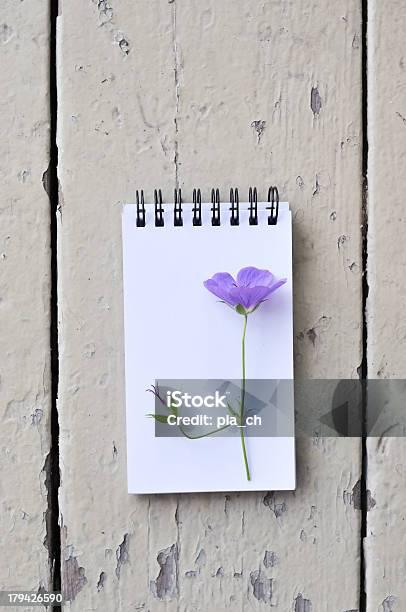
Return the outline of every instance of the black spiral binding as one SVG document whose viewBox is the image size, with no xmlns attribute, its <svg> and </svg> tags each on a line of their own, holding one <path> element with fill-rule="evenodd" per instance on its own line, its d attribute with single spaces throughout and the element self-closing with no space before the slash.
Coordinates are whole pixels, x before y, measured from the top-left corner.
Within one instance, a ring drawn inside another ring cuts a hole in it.
<svg viewBox="0 0 406 612">
<path fill-rule="evenodd" d="M 136 223 L 137 227 L 145 227 L 145 209 L 144 194 L 143 190 L 140 191 L 140 195 L 139 197 L 139 192 L 137 189 L 136 193 L 136 197 L 137 215 Z"/>
<path fill-rule="evenodd" d="M 271 212 L 268 216 L 268 225 L 277 225 L 279 210 L 279 195 L 277 187 L 271 186 L 268 191 L 268 204 L 270 205 L 265 208 Z M 235 226 L 240 224 L 240 205 L 239 192 L 237 188 L 230 188 L 230 225 Z M 211 226 L 221 226 L 220 193 L 218 188 L 211 189 Z M 258 225 L 258 195 L 257 188 L 250 187 L 248 196 L 249 208 L 249 225 Z M 136 192 L 136 227 L 145 227 L 146 223 L 146 212 L 143 189 Z M 162 194 L 161 189 L 154 189 L 154 205 L 155 227 L 164 227 L 164 210 L 162 202 Z M 193 189 L 193 206 L 192 210 L 193 214 L 193 226 L 202 226 L 202 201 L 200 189 Z M 183 218 L 182 199 L 181 188 L 174 190 L 174 226 L 183 226 Z"/>
<path fill-rule="evenodd" d="M 249 218 L 249 225 L 258 225 L 258 204 L 257 189 L 256 187 L 252 188 L 250 186 L 249 191 L 249 213 L 250 211 Z"/>
<path fill-rule="evenodd" d="M 219 189 L 215 189 L 213 188 L 211 192 L 211 198 L 212 206 L 211 210 L 212 214 L 211 225 L 214 226 L 220 226 L 220 196 Z"/>
<path fill-rule="evenodd" d="M 230 188 L 230 204 L 231 204 L 230 208 L 231 214 L 230 221 L 230 225 L 234 226 L 239 225 L 239 193 L 237 188 Z"/>
<path fill-rule="evenodd" d="M 277 187 L 271 186 L 268 191 L 268 203 L 272 204 L 266 208 L 272 212 L 268 217 L 268 225 L 276 225 L 277 223 L 279 211 L 279 195 Z"/>
<path fill-rule="evenodd" d="M 164 225 L 164 215 L 163 217 L 164 210 L 162 204 L 162 194 L 160 189 L 159 188 L 158 193 L 156 189 L 154 191 L 155 217 L 155 226 L 158 227 L 163 227 Z"/>
<path fill-rule="evenodd" d="M 183 226 L 182 209 L 182 204 L 181 189 L 175 189 L 174 194 L 174 226 Z"/>
<path fill-rule="evenodd" d="M 201 193 L 200 189 L 194 189 L 193 192 L 193 226 L 201 226 L 202 224 L 202 218 L 201 197 Z"/>
</svg>

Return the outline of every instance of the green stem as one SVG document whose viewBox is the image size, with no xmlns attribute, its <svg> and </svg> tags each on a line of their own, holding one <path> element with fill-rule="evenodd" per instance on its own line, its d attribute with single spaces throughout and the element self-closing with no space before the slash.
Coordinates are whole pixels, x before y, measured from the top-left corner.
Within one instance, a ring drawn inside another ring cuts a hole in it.
<svg viewBox="0 0 406 612">
<path fill-rule="evenodd" d="M 196 435 L 198 436 L 193 436 L 189 434 L 185 431 L 181 425 L 179 425 L 179 428 L 181 432 L 186 438 L 191 439 L 199 439 L 210 436 L 230 427 L 230 425 L 226 425 L 219 428 L 215 430 L 213 430 L 204 434 Z"/>
<path fill-rule="evenodd" d="M 241 391 L 240 414 L 240 434 L 243 456 L 244 460 L 247 479 L 249 482 L 251 479 L 250 472 L 248 462 L 245 441 L 245 436 L 243 423 L 244 423 L 245 392 L 246 382 L 245 354 L 245 343 L 247 323 L 247 313 L 244 316 L 244 324 L 242 340 L 242 384 Z"/>
</svg>

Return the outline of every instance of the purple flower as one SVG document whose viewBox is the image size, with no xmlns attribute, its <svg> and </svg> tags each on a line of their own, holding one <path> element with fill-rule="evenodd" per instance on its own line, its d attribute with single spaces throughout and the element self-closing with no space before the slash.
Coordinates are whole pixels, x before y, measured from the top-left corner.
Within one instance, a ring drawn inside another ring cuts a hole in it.
<svg viewBox="0 0 406 612">
<path fill-rule="evenodd" d="M 212 278 L 205 281 L 204 284 L 205 288 L 218 297 L 224 302 L 236 310 L 241 314 L 247 314 L 254 311 L 261 303 L 269 299 L 270 295 L 286 282 L 287 278 L 276 279 L 272 273 L 267 270 L 263 270 L 253 267 L 242 268 L 238 273 L 236 280 L 228 273 L 215 273 Z"/>
</svg>

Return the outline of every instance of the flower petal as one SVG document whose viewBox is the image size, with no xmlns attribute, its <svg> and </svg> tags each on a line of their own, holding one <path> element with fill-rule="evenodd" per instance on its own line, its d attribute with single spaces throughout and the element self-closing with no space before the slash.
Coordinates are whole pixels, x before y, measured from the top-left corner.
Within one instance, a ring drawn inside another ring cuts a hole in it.
<svg viewBox="0 0 406 612">
<path fill-rule="evenodd" d="M 216 275 L 212 278 L 207 280 L 203 282 L 204 287 L 212 293 L 217 297 L 224 301 L 231 306 L 236 306 L 237 304 L 230 295 L 230 291 L 231 285 L 227 280 L 223 283 L 215 282 L 214 277 L 219 277 L 222 273 Z M 232 286 L 235 288 L 234 279 L 229 275 L 232 280 L 233 284 Z"/>
<path fill-rule="evenodd" d="M 236 286 L 236 282 L 231 274 L 224 272 L 218 272 L 220 273 L 216 273 L 211 277 L 210 281 L 211 279 L 219 285 L 225 287 L 229 287 Z"/>
<path fill-rule="evenodd" d="M 238 272 L 237 277 L 237 285 L 241 287 L 248 287 L 263 286 L 267 287 L 271 286 L 275 279 L 274 275 L 270 271 L 250 266 L 243 268 Z"/>
<path fill-rule="evenodd" d="M 280 279 L 276 279 L 270 271 L 256 268 L 251 266 L 251 267 L 242 268 L 237 274 L 237 283 L 230 274 L 225 272 L 217 273 L 203 283 L 206 289 L 225 302 L 229 305 L 234 308 L 239 305 L 249 312 L 253 311 L 259 304 L 268 299 L 270 295 L 286 282 L 286 278 Z"/>
<path fill-rule="evenodd" d="M 282 278 L 275 281 L 270 288 L 272 293 L 274 292 L 283 285 L 287 282 L 287 278 Z"/>
<path fill-rule="evenodd" d="M 261 286 L 253 287 L 241 287 L 231 288 L 229 291 L 230 298 L 238 304 L 240 304 L 247 310 L 251 310 L 257 307 L 262 302 L 268 299 L 270 295 L 286 282 L 286 279 L 280 279 L 270 287 Z"/>
<path fill-rule="evenodd" d="M 230 290 L 230 296 L 237 304 L 241 304 L 246 310 L 253 308 L 260 302 L 264 300 L 270 294 L 270 289 L 266 287 L 238 287 Z"/>
</svg>

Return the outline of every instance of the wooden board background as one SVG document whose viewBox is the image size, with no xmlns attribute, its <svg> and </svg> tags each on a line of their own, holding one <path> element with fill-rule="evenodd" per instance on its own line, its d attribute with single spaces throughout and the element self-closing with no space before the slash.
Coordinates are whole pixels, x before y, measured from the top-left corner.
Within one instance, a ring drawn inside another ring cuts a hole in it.
<svg viewBox="0 0 406 612">
<path fill-rule="evenodd" d="M 295 220 L 295 322 L 297 375 L 315 377 L 356 377 L 361 360 L 361 18 L 359 2 L 334 3 L 227 1 L 132 2 L 84 4 L 76 0 L 63 7 L 59 20 L 59 131 L 61 211 L 59 218 L 60 393 L 59 402 L 62 481 L 60 497 L 63 537 L 64 586 L 73 609 L 217 610 L 258 609 L 271 605 L 280 610 L 356 610 L 359 594 L 360 512 L 349 496 L 361 475 L 359 440 L 307 440 L 298 447 L 298 490 L 291 494 L 132 496 L 126 494 L 125 458 L 120 203 L 133 200 L 135 186 L 142 186 L 151 197 L 153 188 L 160 185 L 168 198 L 177 184 L 188 198 L 196 184 L 208 198 L 210 185 L 218 186 L 223 194 L 231 184 L 246 192 L 250 184 L 257 184 L 262 194 L 269 183 L 279 184 L 282 197 L 291 201 Z"/>
<path fill-rule="evenodd" d="M 404 32 L 406 21 L 406 6 L 401 2 L 392 0 L 383 7 L 378 1 L 370 2 L 368 29 L 369 50 L 368 63 L 369 121 L 368 129 L 369 155 L 368 171 L 369 193 L 368 277 L 369 281 L 368 316 L 368 369 L 370 378 L 401 379 L 406 377 L 405 347 L 406 331 L 404 316 L 406 284 L 405 273 L 406 257 L 403 238 L 406 221 L 404 201 L 406 145 L 406 99 L 405 78 L 406 74 Z M 406 538 L 405 521 L 405 441 L 403 437 L 387 437 L 382 439 L 372 437 L 368 441 L 368 462 L 367 477 L 373 505 L 368 513 L 366 547 L 366 584 L 370 609 L 390 612 L 406 609 L 405 563 Z"/>
<path fill-rule="evenodd" d="M 35 591 L 50 587 L 50 570 L 48 556 L 50 536 L 47 532 L 48 504 L 47 484 L 50 474 L 50 336 L 50 221 L 48 196 L 46 192 L 50 132 L 49 101 L 49 15 L 41 0 L 32 0 L 29 10 L 25 3 L 3 0 L 1 7 L 0 30 L 0 246 L 0 411 L 1 415 L 0 438 L 0 589 L 26 589 Z"/>
<path fill-rule="evenodd" d="M 57 37 L 59 188 L 57 244 L 59 348 L 59 457 L 61 476 L 59 495 L 62 588 L 70 610 L 144 611 L 251 610 L 271 608 L 285 612 L 401 611 L 406 603 L 404 583 L 404 451 L 401 439 L 392 439 L 383 448 L 368 440 L 367 482 L 374 503 L 368 509 L 360 496 L 361 440 L 333 438 L 298 440 L 298 489 L 293 493 L 131 496 L 126 493 L 120 204 L 134 200 L 134 189 L 142 187 L 150 197 L 157 186 L 169 200 L 176 185 L 188 199 L 197 185 L 207 199 L 211 186 L 219 187 L 224 197 L 231 185 L 246 193 L 252 183 L 264 197 L 268 184 L 278 184 L 282 198 L 289 200 L 294 214 L 295 372 L 301 378 L 358 378 L 363 357 L 363 154 L 363 115 L 368 114 L 368 347 L 369 376 L 403 377 L 403 255 L 401 233 L 404 221 L 402 190 L 405 118 L 403 36 L 406 14 L 400 0 L 384 4 L 354 0 L 205 1 L 189 0 L 72 0 L 59 6 Z M 50 586 L 46 523 L 48 505 L 44 465 L 50 449 L 50 232 L 49 203 L 41 181 L 49 161 L 49 10 L 41 3 L 6 2 L 0 29 L 0 50 L 5 59 L 2 83 L 0 313 L 2 320 L 0 379 L 3 427 L 0 432 L 3 554 L 0 563 L 1 588 L 37 588 Z M 362 27 L 368 17 L 368 108 L 362 106 Z M 365 543 L 366 602 L 360 595 L 362 517 L 368 531 Z M 378 209 L 396 216 L 394 223 L 378 223 Z M 388 311 L 397 323 L 387 323 Z"/>
</svg>

